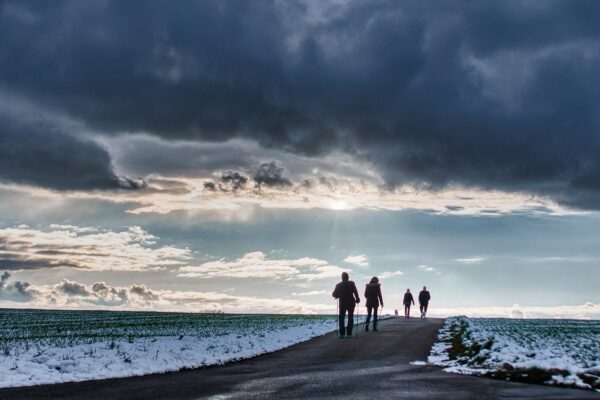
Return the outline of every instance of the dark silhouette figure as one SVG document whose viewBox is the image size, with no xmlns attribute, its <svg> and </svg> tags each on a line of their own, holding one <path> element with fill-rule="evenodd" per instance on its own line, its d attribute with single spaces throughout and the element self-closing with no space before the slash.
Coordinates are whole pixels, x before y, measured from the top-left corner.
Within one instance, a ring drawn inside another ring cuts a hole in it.
<svg viewBox="0 0 600 400">
<path fill-rule="evenodd" d="M 404 294 L 403 305 L 404 303 L 405 318 L 409 318 L 410 316 L 410 312 L 411 302 L 413 306 L 415 304 L 414 299 L 411 292 L 410 293 L 410 289 L 407 289 L 406 293 Z"/>
<path fill-rule="evenodd" d="M 365 327 L 365 331 L 369 332 L 369 325 L 371 318 L 373 312 L 373 331 L 377 331 L 378 313 L 378 308 L 380 304 L 383 308 L 383 302 L 381 290 L 381 286 L 377 277 L 373 277 L 367 285 L 366 283 L 365 293 L 367 312 L 367 317 Z"/>
<path fill-rule="evenodd" d="M 430 292 L 427 290 L 426 286 L 423 286 L 423 290 L 419 293 L 419 297 L 418 298 L 420 306 L 421 318 L 425 318 L 426 316 L 427 311 L 428 307 L 428 304 L 431 298 Z"/>
<path fill-rule="evenodd" d="M 348 337 L 352 335 L 353 325 L 353 316 L 355 307 L 360 301 L 357 289 L 354 282 L 349 280 L 349 274 L 343 271 L 342 276 L 342 282 L 337 284 L 332 294 L 334 298 L 338 299 L 339 323 L 339 336 L 343 338 L 346 334 Z M 345 318 L 346 312 L 348 315 L 348 320 L 347 329 L 345 326 Z"/>
</svg>

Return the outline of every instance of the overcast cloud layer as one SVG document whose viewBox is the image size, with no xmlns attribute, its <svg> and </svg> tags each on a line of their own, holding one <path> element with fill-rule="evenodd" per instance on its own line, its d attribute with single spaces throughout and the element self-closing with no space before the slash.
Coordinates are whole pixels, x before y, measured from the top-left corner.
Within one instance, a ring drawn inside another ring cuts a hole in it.
<svg viewBox="0 0 600 400">
<path fill-rule="evenodd" d="M 342 152 L 373 164 L 388 184 L 416 184 L 438 188 L 453 183 L 550 195 L 566 205 L 600 209 L 600 142 L 598 138 L 600 98 L 599 3 L 586 1 L 552 2 L 462 2 L 430 3 L 389 1 L 324 3 L 320 2 L 237 1 L 173 3 L 150 1 L 141 3 L 81 1 L 53 2 L 25 1 L 0 4 L 0 86 L 2 96 L 17 96 L 45 114 L 78 120 L 88 133 L 109 136 L 140 132 L 170 140 L 219 141 L 244 137 L 262 146 L 308 156 Z M 120 187 L 106 151 L 87 141 L 46 133 L 54 142 L 61 140 L 71 149 L 65 157 L 62 145 L 48 146 L 37 160 L 25 163 L 30 154 L 19 150 L 23 143 L 36 141 L 40 134 L 13 115 L 0 119 L 0 141 L 11 165 L 27 164 L 27 168 L 0 168 L 0 179 L 65 189 Z M 53 153 L 64 162 L 64 170 L 46 168 Z M 68 179 L 73 170 L 81 169 L 83 153 L 85 174 L 75 181 Z M 45 121 L 46 132 L 56 132 L 56 120 Z"/>
<path fill-rule="evenodd" d="M 600 171 L 600 3 L 592 1 L 474 1 L 228 0 L 127 2 L 115 0 L 0 1 L 0 307 L 98 307 L 281 312 L 336 312 L 330 292 L 344 269 L 360 288 L 376 274 L 381 280 L 389 310 L 401 305 L 403 291 L 428 286 L 433 294 L 432 307 L 442 314 L 460 312 L 477 315 L 598 317 Z"/>
</svg>

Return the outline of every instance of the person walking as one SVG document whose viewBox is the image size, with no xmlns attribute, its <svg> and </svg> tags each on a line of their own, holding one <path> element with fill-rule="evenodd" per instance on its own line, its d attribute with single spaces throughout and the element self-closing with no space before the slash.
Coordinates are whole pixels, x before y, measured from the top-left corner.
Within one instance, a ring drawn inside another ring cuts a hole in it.
<svg viewBox="0 0 600 400">
<path fill-rule="evenodd" d="M 347 272 L 343 272 L 341 276 L 342 281 L 337 284 L 332 294 L 334 298 L 338 299 L 339 325 L 339 337 L 342 338 L 345 336 L 350 337 L 352 333 L 354 321 L 353 321 L 355 305 L 360 303 L 359 295 L 355 283 L 349 280 L 349 276 Z M 345 318 L 346 312 L 348 315 L 348 323 L 346 328 L 345 324 Z"/>
<path fill-rule="evenodd" d="M 428 307 L 428 304 L 431 298 L 430 292 L 427 290 L 426 286 L 423 286 L 423 290 L 419 293 L 419 297 L 418 298 L 420 306 L 421 318 L 425 318 L 426 316 L 427 311 Z"/>
<path fill-rule="evenodd" d="M 380 304 L 383 308 L 383 302 L 381 290 L 381 285 L 379 281 L 378 277 L 374 276 L 366 286 L 364 295 L 365 295 L 367 311 L 367 317 L 365 327 L 365 331 L 369 332 L 369 326 L 372 313 L 373 315 L 373 331 L 378 331 L 378 308 Z"/>
<path fill-rule="evenodd" d="M 415 304 L 414 299 L 411 292 L 410 293 L 410 289 L 407 289 L 406 293 L 404 294 L 403 305 L 404 303 L 405 318 L 409 318 L 410 316 L 410 312 L 411 302 L 413 306 Z"/>
</svg>

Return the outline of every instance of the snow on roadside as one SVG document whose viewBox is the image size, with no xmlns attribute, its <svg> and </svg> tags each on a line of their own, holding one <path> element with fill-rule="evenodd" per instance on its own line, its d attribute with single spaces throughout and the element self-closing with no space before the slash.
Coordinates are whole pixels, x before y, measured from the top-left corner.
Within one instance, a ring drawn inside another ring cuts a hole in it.
<svg viewBox="0 0 600 400">
<path fill-rule="evenodd" d="M 278 350 L 336 330 L 336 318 L 317 321 L 306 320 L 306 324 L 271 330 L 258 330 L 210 336 L 166 336 L 135 338 L 107 339 L 86 344 L 76 344 L 68 347 L 40 345 L 28 341 L 17 348 L 8 349 L 0 357 L 0 387 L 10 387 L 133 376 L 165 372 L 211 365 L 218 365 Z"/>
<path fill-rule="evenodd" d="M 454 317 L 447 319 L 439 333 L 437 341 L 432 348 L 427 362 L 444 367 L 445 371 L 466 374 L 474 374 L 557 385 L 573 386 L 587 389 L 600 388 L 600 321 L 549 320 L 497 319 Z"/>
</svg>

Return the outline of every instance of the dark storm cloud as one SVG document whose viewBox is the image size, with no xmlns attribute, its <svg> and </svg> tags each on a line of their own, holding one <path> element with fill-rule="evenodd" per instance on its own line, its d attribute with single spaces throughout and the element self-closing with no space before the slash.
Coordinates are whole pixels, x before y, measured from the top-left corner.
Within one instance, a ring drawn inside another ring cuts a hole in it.
<svg viewBox="0 0 600 400">
<path fill-rule="evenodd" d="M 78 268 L 79 265 L 67 262 L 57 263 L 55 260 L 40 258 L 33 260 L 27 259 L 25 256 L 12 254 L 6 257 L 4 256 L 0 257 L 0 268 L 11 270 L 32 270 L 48 268 L 69 267 Z"/>
<path fill-rule="evenodd" d="M 60 291 L 68 295 L 77 296 L 86 296 L 90 295 L 90 293 L 85 285 L 77 282 L 69 281 L 65 280 L 60 283 L 57 287 Z"/>
<path fill-rule="evenodd" d="M 225 171 L 220 174 L 214 181 L 209 181 L 204 183 L 204 188 L 211 191 L 230 191 L 234 192 L 245 188 L 248 183 L 250 178 L 246 176 L 240 172 L 236 171 Z"/>
<path fill-rule="evenodd" d="M 292 186 L 292 182 L 284 176 L 285 170 L 279 163 L 272 161 L 263 163 L 257 167 L 253 176 L 251 177 L 240 171 L 225 171 L 220 173 L 215 179 L 204 183 L 204 189 L 211 191 L 236 192 L 248 188 L 259 190 L 263 186 L 273 187 Z"/>
<path fill-rule="evenodd" d="M 141 298 L 151 301 L 155 301 L 160 300 L 160 297 L 154 292 L 148 288 L 144 285 L 138 285 L 134 284 L 130 286 L 130 293 L 134 294 L 140 297 Z"/>
<path fill-rule="evenodd" d="M 276 162 L 271 162 L 267 163 L 262 163 L 258 168 L 254 175 L 253 179 L 258 185 L 273 186 L 292 186 L 291 181 L 283 176 L 285 169 Z"/>
<path fill-rule="evenodd" d="M 10 277 L 11 276 L 9 272 L 7 271 L 5 271 L 0 278 L 0 288 L 4 286 Z"/>
<path fill-rule="evenodd" d="M 219 178 L 219 183 L 224 186 L 229 188 L 232 190 L 236 190 L 243 189 L 246 185 L 248 181 L 248 178 L 236 171 L 229 171 L 222 174 Z"/>
<path fill-rule="evenodd" d="M 118 177 L 113 171 L 110 157 L 107 151 L 96 143 L 88 140 L 84 140 L 68 134 L 42 121 L 28 121 L 4 114 L 0 114 L 0 181 L 5 181 L 36 185 L 56 189 L 77 190 L 100 189 L 114 189 L 118 188 L 131 189 L 143 188 L 143 184 L 127 178 Z"/>
<path fill-rule="evenodd" d="M 36 292 L 31 290 L 31 285 L 27 282 L 17 281 L 13 283 L 10 283 L 11 274 L 7 271 L 5 271 L 0 278 L 0 300 L 7 300 L 25 302 L 31 300 Z"/>
<path fill-rule="evenodd" d="M 391 185 L 406 183 L 442 188 L 450 183 L 549 194 L 561 202 L 580 207 L 600 208 L 600 80 L 597 72 L 600 68 L 600 3 L 588 1 L 506 2 L 407 2 L 390 1 L 352 2 L 338 6 L 324 2 L 210 1 L 182 3 L 157 2 L 31 2 L 3 3 L 0 19 L 0 84 L 3 89 L 78 119 L 106 134 L 142 131 L 168 139 L 224 141 L 233 137 L 247 137 L 263 145 L 313 157 L 337 149 L 372 162 Z"/>
</svg>

